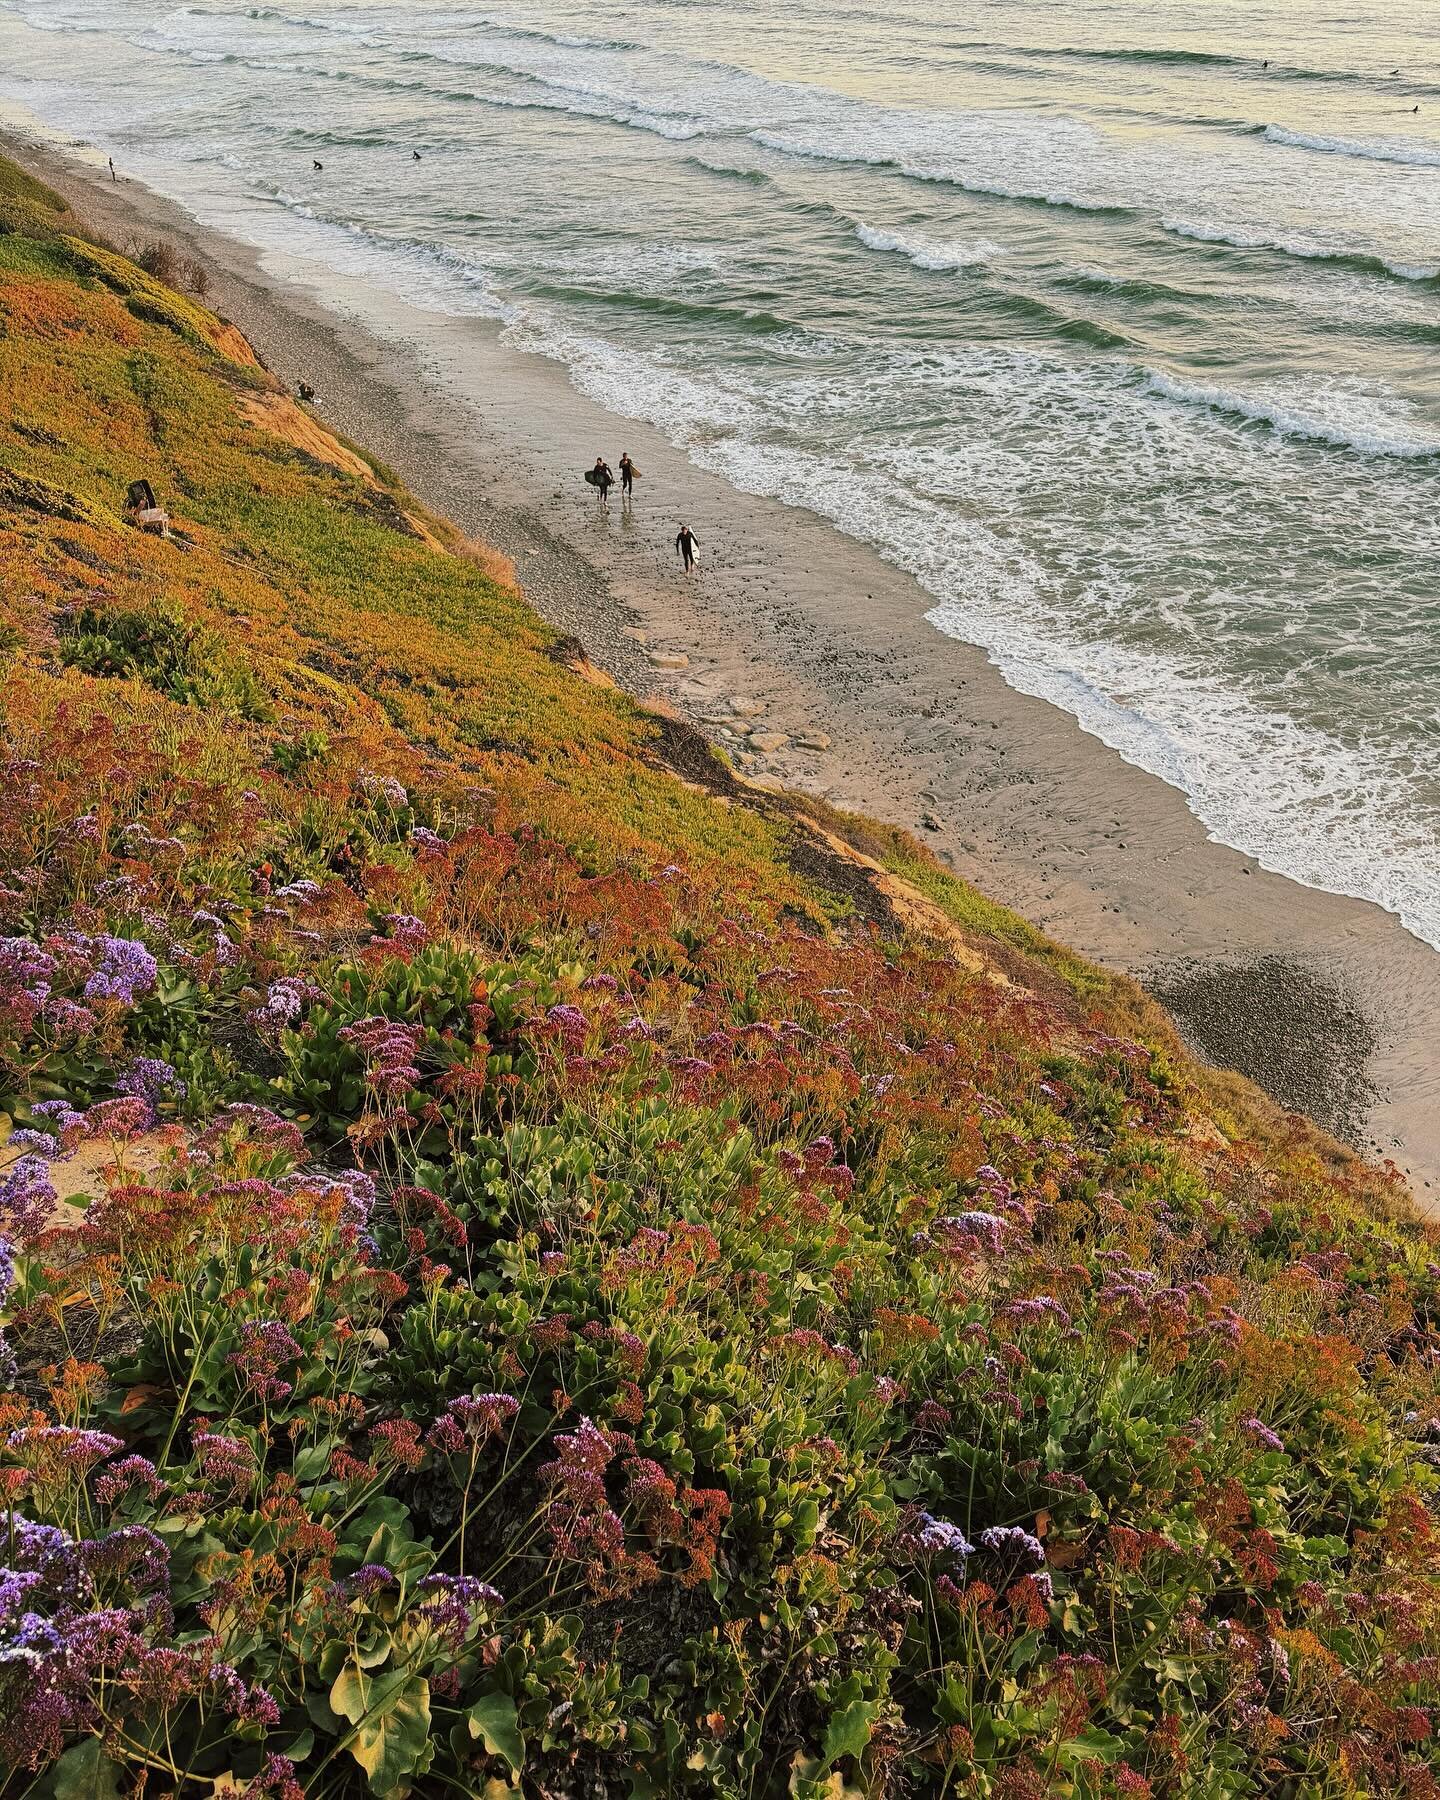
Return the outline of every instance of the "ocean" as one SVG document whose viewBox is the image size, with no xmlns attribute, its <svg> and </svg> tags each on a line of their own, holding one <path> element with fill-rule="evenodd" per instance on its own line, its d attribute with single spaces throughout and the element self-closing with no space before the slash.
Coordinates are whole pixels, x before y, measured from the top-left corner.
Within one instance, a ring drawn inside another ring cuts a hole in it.
<svg viewBox="0 0 1440 1800">
<path fill-rule="evenodd" d="M 918 577 L 940 631 L 983 647 L 1012 686 L 1052 701 L 1129 760 L 1178 787 L 1214 837 L 1307 884 L 1375 901 L 1440 948 L 1440 35 L 1421 0 L 956 0 L 648 0 L 599 6 L 319 0 L 171 5 L 162 0 L 0 0 L 0 98 L 87 142 L 212 225 L 439 312 L 495 318 L 515 345 L 558 360 L 588 396 L 661 428 L 695 460 L 739 485 L 818 512 Z"/>
</svg>

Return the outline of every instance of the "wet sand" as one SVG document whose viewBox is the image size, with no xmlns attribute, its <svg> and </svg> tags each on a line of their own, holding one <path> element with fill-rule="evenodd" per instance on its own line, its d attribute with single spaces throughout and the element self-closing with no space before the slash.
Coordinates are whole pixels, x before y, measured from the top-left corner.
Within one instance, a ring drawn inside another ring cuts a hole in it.
<svg viewBox="0 0 1440 1800">
<path fill-rule="evenodd" d="M 109 183 L 84 149 L 11 141 L 5 146 L 118 243 L 164 233 L 210 270 L 209 303 L 235 321 L 282 378 L 312 383 L 325 419 L 394 466 L 423 499 L 514 557 L 532 603 L 634 692 L 664 697 L 724 745 L 742 769 L 913 829 L 958 873 L 1090 958 L 1135 975 L 1165 1000 L 1197 1050 L 1252 1077 L 1281 1101 L 1406 1170 L 1422 1209 L 1440 1208 L 1440 956 L 1375 906 L 1310 890 L 1209 839 L 1178 791 L 1126 763 L 1053 705 L 1012 692 L 980 651 L 942 635 L 924 617 L 931 602 L 914 580 L 809 512 L 743 494 L 690 461 L 654 429 L 615 417 L 575 390 L 560 366 L 507 345 L 494 322 L 426 313 L 289 255 L 254 252 L 133 182 Z M 626 449 L 643 472 L 632 505 L 602 507 L 579 475 L 602 452 L 614 468 Z M 701 567 L 687 579 L 672 546 L 682 517 L 701 541 Z"/>
</svg>

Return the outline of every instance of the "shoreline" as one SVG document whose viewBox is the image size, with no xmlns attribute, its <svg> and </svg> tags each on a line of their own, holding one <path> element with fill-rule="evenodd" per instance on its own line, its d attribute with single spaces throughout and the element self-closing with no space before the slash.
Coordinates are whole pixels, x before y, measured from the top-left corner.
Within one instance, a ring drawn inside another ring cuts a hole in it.
<svg viewBox="0 0 1440 1800">
<path fill-rule="evenodd" d="M 575 388 L 560 365 L 506 344 L 492 321 L 430 314 L 351 283 L 356 320 L 345 313 L 344 283 L 293 257 L 252 250 L 131 179 L 114 186 L 70 148 L 3 131 L 6 148 L 116 240 L 159 232 L 184 244 L 211 272 L 210 303 L 237 323 L 279 375 L 315 385 L 324 419 L 396 467 L 421 499 L 513 557 L 531 604 L 635 694 L 666 700 L 722 744 L 744 770 L 912 829 L 962 877 L 1089 958 L 1135 976 L 1168 1005 L 1194 1047 L 1407 1172 L 1422 1211 L 1440 1203 L 1440 957 L 1375 905 L 1306 888 L 1211 840 L 1178 791 L 1125 761 L 1058 708 L 1010 689 L 982 651 L 941 634 L 924 616 L 933 603 L 913 579 L 814 514 L 736 491 L 648 426 L 615 417 Z M 644 471 L 632 509 L 600 509 L 578 475 L 601 449 L 613 465 L 626 447 Z M 689 518 L 704 549 L 699 577 L 686 582 L 670 547 L 680 517 Z"/>
</svg>

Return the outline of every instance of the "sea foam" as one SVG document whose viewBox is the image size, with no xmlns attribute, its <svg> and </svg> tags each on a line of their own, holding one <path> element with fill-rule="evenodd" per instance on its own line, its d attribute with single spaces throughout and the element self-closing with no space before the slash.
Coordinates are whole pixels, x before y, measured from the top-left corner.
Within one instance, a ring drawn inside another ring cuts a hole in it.
<svg viewBox="0 0 1440 1800">
<path fill-rule="evenodd" d="M 1265 127 L 1263 135 L 1270 144 L 1359 159 L 1402 164 L 1419 167 L 1440 168 L 1440 148 L 1416 143 L 1389 142 L 1381 140 L 1355 140 L 1294 131 L 1272 124 Z"/>
<path fill-rule="evenodd" d="M 940 272 L 957 271 L 980 266 L 1006 253 L 1002 247 L 984 239 L 968 244 L 946 243 L 922 236 L 892 233 L 861 223 L 856 226 L 855 235 L 866 247 L 874 250 L 899 254 L 921 269 Z"/>
<path fill-rule="evenodd" d="M 1440 455 L 1440 436 L 1414 426 L 1412 410 L 1392 397 L 1339 381 L 1309 382 L 1302 379 L 1280 380 L 1267 387 L 1248 390 L 1179 378 L 1163 371 L 1146 372 L 1147 391 L 1167 401 L 1207 409 L 1270 428 L 1285 436 L 1312 440 L 1375 456 L 1422 458 Z"/>
</svg>

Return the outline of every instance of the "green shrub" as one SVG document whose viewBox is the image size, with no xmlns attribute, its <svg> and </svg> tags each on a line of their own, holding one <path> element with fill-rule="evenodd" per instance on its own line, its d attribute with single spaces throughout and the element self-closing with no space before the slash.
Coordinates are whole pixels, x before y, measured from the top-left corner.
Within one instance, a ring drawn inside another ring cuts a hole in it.
<svg viewBox="0 0 1440 1800">
<path fill-rule="evenodd" d="M 61 630 L 61 655 L 66 665 L 93 676 L 139 679 L 181 704 L 215 708 L 258 722 L 274 716 L 271 702 L 259 680 L 209 627 L 188 620 L 175 609 L 160 602 L 143 610 L 104 612 L 88 606 L 74 615 Z"/>
</svg>

